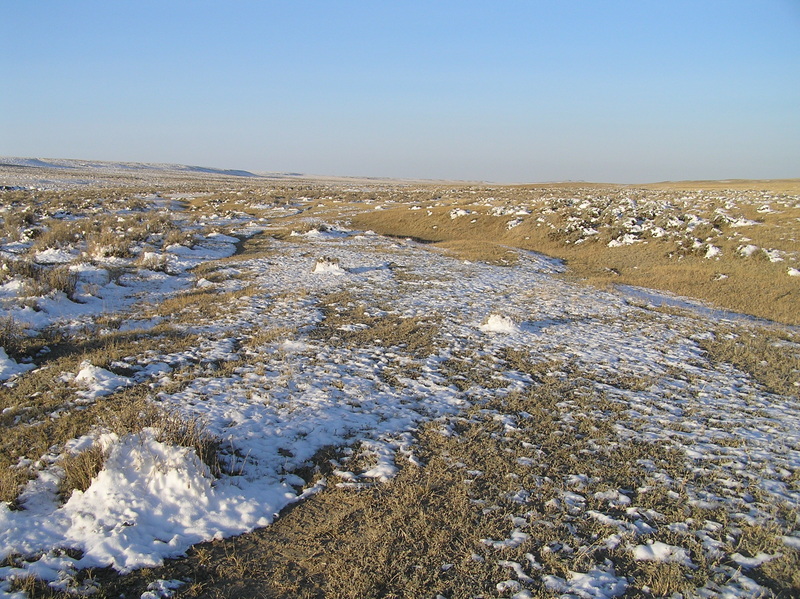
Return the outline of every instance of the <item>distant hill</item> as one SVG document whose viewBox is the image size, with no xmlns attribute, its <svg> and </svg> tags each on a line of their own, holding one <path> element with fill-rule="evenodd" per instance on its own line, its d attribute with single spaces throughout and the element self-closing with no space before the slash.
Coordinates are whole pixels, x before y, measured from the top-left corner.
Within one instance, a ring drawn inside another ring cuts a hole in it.
<svg viewBox="0 0 800 599">
<path fill-rule="evenodd" d="M 65 169 L 87 171 L 97 170 L 105 172 L 114 171 L 146 171 L 150 172 L 157 171 L 171 173 L 193 173 L 240 177 L 256 177 L 260 176 L 246 170 L 230 169 L 221 169 L 208 167 L 161 163 L 114 162 L 69 159 L 52 159 L 8 157 L 0 157 L 0 167 L 22 167 L 52 169 Z"/>
</svg>

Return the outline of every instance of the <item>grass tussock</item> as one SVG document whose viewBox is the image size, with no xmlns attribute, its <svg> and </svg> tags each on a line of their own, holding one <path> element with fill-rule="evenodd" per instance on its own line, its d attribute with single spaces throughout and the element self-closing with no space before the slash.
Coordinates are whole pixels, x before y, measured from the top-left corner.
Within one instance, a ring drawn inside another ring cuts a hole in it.
<svg viewBox="0 0 800 599">
<path fill-rule="evenodd" d="M 18 277 L 23 283 L 22 293 L 30 297 L 44 297 L 54 291 L 61 291 L 72 299 L 76 291 L 78 279 L 77 273 L 72 270 L 67 265 L 53 266 L 46 266 L 37 264 L 28 257 L 10 259 L 6 258 L 0 258 L 0 283 L 8 281 Z"/>
<path fill-rule="evenodd" d="M 33 297 L 43 297 L 55 291 L 61 292 L 71 299 L 74 298 L 77 288 L 78 277 L 76 272 L 72 271 L 68 266 L 58 266 L 47 268 L 40 267 L 35 270 L 35 277 L 26 279 L 24 287 L 26 295 Z"/>
<path fill-rule="evenodd" d="M 0 260 L 0 282 L 4 283 L 18 276 L 23 279 L 36 277 L 39 268 L 30 258 L 13 258 L 3 256 Z"/>
<path fill-rule="evenodd" d="M 79 221 L 54 219 L 42 222 L 43 230 L 36 238 L 33 248 L 35 250 L 58 249 L 70 246 L 83 238 L 85 225 Z"/>
<path fill-rule="evenodd" d="M 11 358 L 19 358 L 26 344 L 25 343 L 26 337 L 25 332 L 25 328 L 11 316 L 0 317 L 0 345 Z"/>
<path fill-rule="evenodd" d="M 141 396 L 135 401 L 120 404 L 116 410 L 103 412 L 98 419 L 99 430 L 113 433 L 119 437 L 142 434 L 145 428 L 154 431 L 156 440 L 162 443 L 189 448 L 193 450 L 214 476 L 219 476 L 222 471 L 219 458 L 220 444 L 219 440 L 209 432 L 203 421 L 197 417 L 188 417 L 174 410 L 166 409 Z M 67 500 L 74 490 L 85 491 L 102 468 L 109 450 L 99 443 L 95 443 L 90 447 L 80 452 L 66 457 L 59 463 L 65 474 L 59 485 L 59 492 L 63 499 Z"/>
<path fill-rule="evenodd" d="M 16 465 L 4 467 L 0 472 L 0 502 L 8 502 L 12 507 L 17 507 L 16 503 L 19 495 L 23 487 L 31 477 L 29 472 L 26 468 Z"/>
<path fill-rule="evenodd" d="M 68 500 L 74 490 L 83 491 L 88 489 L 92 481 L 102 468 L 107 455 L 107 450 L 99 444 L 94 444 L 90 447 L 78 453 L 66 456 L 60 463 L 65 475 L 59 482 L 59 494 L 64 501 Z"/>
<path fill-rule="evenodd" d="M 165 444 L 191 448 L 206 465 L 214 476 L 221 474 L 221 465 L 219 459 L 220 441 L 209 432 L 203 420 L 195 416 L 187 416 L 173 409 L 168 409 L 148 401 L 141 401 L 123 406 L 121 410 L 109 414 L 101 421 L 103 426 L 121 436 L 141 433 L 144 428 L 156 430 L 156 440 Z"/>
<path fill-rule="evenodd" d="M 147 411 L 138 415 L 152 390 L 145 383 L 124 388 L 98 402 L 82 405 L 76 410 L 76 388 L 59 380 L 57 374 L 65 372 L 76 373 L 84 360 L 96 366 L 110 368 L 129 355 L 152 350 L 180 351 L 197 343 L 196 336 L 176 332 L 166 327 L 158 327 L 149 331 L 95 335 L 86 339 L 57 337 L 33 339 L 24 337 L 17 353 L 36 355 L 41 367 L 15 380 L 13 385 L 4 386 L 0 395 L 0 425 L 4 433 L 0 436 L 0 500 L 14 502 L 24 482 L 37 473 L 29 466 L 19 464 L 34 460 L 70 440 L 87 434 L 100 424 L 119 434 L 125 434 L 159 420 L 169 423 L 170 419 L 159 418 Z M 176 423 L 169 430 L 177 430 L 179 434 L 171 433 L 168 438 L 192 438 L 191 427 L 185 430 Z M 92 462 L 89 455 L 81 457 L 75 464 L 76 471 L 92 472 L 87 466 Z M 48 353 L 39 355 L 35 350 L 45 342 Z M 212 455 L 200 443 L 198 447 L 201 455 Z M 75 480 L 85 479 L 86 475 L 76 474 Z M 124 422 L 139 423 L 125 426 Z"/>
</svg>

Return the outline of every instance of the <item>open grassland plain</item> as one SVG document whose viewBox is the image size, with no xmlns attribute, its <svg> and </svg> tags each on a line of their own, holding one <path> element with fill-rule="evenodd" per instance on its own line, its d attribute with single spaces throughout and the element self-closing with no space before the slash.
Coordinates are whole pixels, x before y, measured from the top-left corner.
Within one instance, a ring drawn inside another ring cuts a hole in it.
<svg viewBox="0 0 800 599">
<path fill-rule="evenodd" d="M 0 480 L 0 597 L 446 597 L 800 597 L 800 331 L 800 185 L 797 181 L 673 183 L 639 187 L 577 184 L 517 186 L 310 179 L 159 166 L 40 163 L 8 159 L 0 171 Z"/>
</svg>

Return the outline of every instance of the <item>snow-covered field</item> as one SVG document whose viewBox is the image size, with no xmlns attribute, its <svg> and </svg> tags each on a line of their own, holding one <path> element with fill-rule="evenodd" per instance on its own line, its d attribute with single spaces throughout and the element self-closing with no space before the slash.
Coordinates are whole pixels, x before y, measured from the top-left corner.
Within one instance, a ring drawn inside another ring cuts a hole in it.
<svg viewBox="0 0 800 599">
<path fill-rule="evenodd" d="M 217 475 L 188 447 L 164 442 L 152 426 L 124 435 L 96 425 L 36 456 L 21 448 L 9 468 L 31 472 L 16 502 L 0 503 L 0 596 L 25 596 L 18 581 L 31 574 L 62 590 L 90 592 L 80 570 L 110 566 L 121 572 L 158 565 L 201 541 L 232 536 L 270 525 L 283 508 L 335 484 L 357 490 L 392 479 L 404 463 L 422 468 L 414 436 L 423 424 L 435 422 L 445 436 L 459 436 L 459 423 L 471 409 L 501 425 L 514 460 L 554 496 L 546 514 L 531 508 L 538 488 L 521 484 L 515 494 L 482 499 L 517 506 L 503 538 L 477 540 L 475 551 L 497 563 L 496 596 L 614 597 L 642 586 L 613 559 L 669 565 L 673 576 L 688 576 L 702 565 L 696 596 L 768 597 L 793 583 L 763 574 L 764 565 L 781 560 L 799 565 L 800 429 L 797 394 L 776 394 L 730 364 L 711 360 L 702 347 L 722 330 L 753 331 L 766 325 L 661 294 L 628 288 L 599 290 L 560 276 L 565 267 L 556 260 L 521 250 L 513 268 L 459 260 L 426 245 L 349 228 L 346 222 L 311 223 L 280 239 L 267 236 L 277 221 L 298 211 L 287 206 L 262 206 L 258 218 L 241 211 L 205 211 L 198 219 L 185 204 L 200 194 L 142 195 L 135 211 L 117 200 L 102 209 L 129 228 L 156 213 L 170 222 L 168 229 L 136 236 L 127 252 L 104 252 L 85 234 L 43 249 L 33 237 L 3 238 L 0 252 L 7 274 L 0 285 L 1 313 L 31 340 L 60 331 L 69 344 L 124 335 L 142 340 L 142 348 L 102 363 L 76 359 L 71 371 L 53 370 L 46 345 L 30 356 L 0 349 L 3 428 L 33 428 L 137 390 L 164 409 L 201 422 L 218 442 L 221 467 Z M 587 446 L 587 454 L 637 443 L 642 478 L 633 486 L 606 484 L 578 460 L 570 473 L 548 478 L 548 456 L 523 436 L 535 414 L 503 407 L 503 398 L 535 389 L 545 380 L 581 380 L 582 399 L 554 403 L 549 417 L 566 438 L 591 419 L 614 419 L 604 448 Z M 94 446 L 103 448 L 104 464 L 85 490 L 59 492 L 66 458 Z M 572 548 L 533 536 L 532 530 L 554 514 L 601 525 L 602 535 L 586 540 L 576 528 Z M 46 376 L 59 383 L 66 397 L 32 419 L 18 393 L 27 377 Z M 53 287 L 37 296 L 16 262 L 29 259 L 36 269 L 67 268 L 73 279 L 69 292 Z M 596 555 L 598 560 L 568 574 L 548 568 L 544 553 L 560 551 Z M 98 213 L 77 205 L 52 214 L 47 226 L 96 218 Z M 775 544 L 749 554 L 741 541 L 752 528 L 770 529 Z M 677 520 L 645 505 L 653 492 L 683 503 Z M 329 476 L 313 475 L 316 454 L 333 446 L 340 456 Z M 168 596 L 178 584 L 160 582 L 149 596 Z M 650 456 L 675 451 L 681 468 Z M 786 352 L 798 352 L 797 339 L 787 338 Z M 21 207 L 6 205 L 4 223 Z M 508 358 L 523 355 L 529 370 Z M 481 471 L 468 470 L 464 479 L 479 479 Z M 772 328 L 791 337 L 790 328 Z M 186 343 L 170 346 L 177 335 Z"/>
</svg>

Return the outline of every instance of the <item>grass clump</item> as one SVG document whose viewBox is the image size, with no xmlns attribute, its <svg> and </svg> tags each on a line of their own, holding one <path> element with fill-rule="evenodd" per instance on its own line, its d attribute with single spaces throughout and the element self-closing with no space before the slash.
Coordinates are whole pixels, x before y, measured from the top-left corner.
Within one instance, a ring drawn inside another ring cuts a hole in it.
<svg viewBox="0 0 800 599">
<path fill-rule="evenodd" d="M 77 289 L 78 275 L 67 266 L 57 266 L 49 268 L 40 267 L 35 270 L 35 276 L 25 281 L 25 291 L 27 295 L 34 297 L 40 297 L 45 296 L 55 291 L 63 292 L 68 298 L 73 299 Z"/>
<path fill-rule="evenodd" d="M 25 328 L 11 316 L 4 316 L 0 318 L 0 347 L 4 348 L 8 356 L 14 358 L 19 358 L 24 348 L 26 339 Z"/>
<path fill-rule="evenodd" d="M 0 284 L 17 277 L 23 281 L 23 293 L 29 296 L 36 297 L 45 296 L 54 291 L 61 291 L 72 299 L 77 289 L 78 275 L 66 265 L 54 266 L 48 266 L 38 265 L 29 258 L 24 257 L 12 259 L 4 258 L 0 259 Z"/>
<path fill-rule="evenodd" d="M 178 351 L 196 343 L 196 336 L 178 333 L 167 328 L 158 328 L 147 332 L 137 331 L 93 336 L 82 340 L 76 337 L 61 339 L 55 336 L 33 339 L 24 336 L 16 347 L 15 357 L 28 354 L 47 342 L 48 352 L 37 357 L 40 367 L 15 380 L 13 385 L 3 386 L 0 400 L 0 500 L 14 502 L 23 484 L 37 472 L 28 465 L 55 447 L 62 446 L 70 440 L 88 434 L 99 425 L 112 432 L 122 435 L 161 422 L 162 429 L 172 431 L 163 439 L 181 441 L 186 444 L 196 437 L 191 426 L 178 424 L 175 418 L 159 417 L 146 407 L 151 390 L 146 383 L 124 388 L 98 402 L 82 405 L 76 403 L 76 388 L 59 380 L 58 373 L 77 371 L 84 360 L 105 368 L 127 356 L 153 349 Z M 98 460 L 96 455 L 86 455 L 74 460 L 74 482 L 67 485 L 79 489 L 91 475 Z M 216 461 L 204 443 L 196 443 L 200 457 L 206 456 L 212 465 Z"/>
<path fill-rule="evenodd" d="M 23 279 L 36 277 L 39 268 L 30 258 L 18 258 L 2 257 L 0 260 L 0 282 L 5 282 L 15 277 L 19 277 Z"/>
<path fill-rule="evenodd" d="M 100 472 L 107 456 L 107 450 L 102 445 L 95 443 L 90 447 L 76 454 L 67 455 L 60 463 L 65 475 L 59 482 L 59 493 L 64 501 L 68 499 L 74 490 L 83 491 L 87 490 L 95 476 Z"/>
<path fill-rule="evenodd" d="M 87 251 L 89 255 L 95 258 L 106 258 L 110 257 L 127 258 L 132 257 L 131 246 L 132 240 L 125 236 L 113 230 L 104 229 L 91 235 L 87 242 Z"/>
<path fill-rule="evenodd" d="M 100 428 L 119 437 L 142 434 L 146 428 L 155 432 L 155 439 L 163 444 L 192 448 L 214 477 L 218 477 L 222 472 L 221 464 L 219 459 L 220 441 L 210 433 L 202 420 L 198 417 L 188 417 L 174 410 L 166 409 L 145 398 L 121 405 L 116 411 L 106 413 L 100 417 Z M 65 474 L 59 484 L 59 492 L 63 499 L 67 500 L 74 490 L 84 491 L 89 488 L 93 479 L 101 470 L 108 454 L 108 448 L 96 441 L 92 446 L 78 453 L 67 456 L 59 462 Z"/>
<path fill-rule="evenodd" d="M 105 427 L 120 436 L 139 434 L 146 428 L 153 429 L 156 433 L 156 440 L 162 443 L 191 448 L 208 467 L 213 476 L 221 475 L 221 465 L 218 457 L 220 449 L 220 441 L 209 432 L 203 420 L 196 416 L 188 416 L 173 409 L 165 408 L 149 401 L 140 401 L 123 407 L 118 411 L 110 414 L 102 421 Z"/>
<path fill-rule="evenodd" d="M 29 471 L 25 468 L 16 465 L 0 469 L 0 502 L 8 502 L 12 508 L 17 506 L 16 502 L 23 487 L 31 477 Z"/>
<path fill-rule="evenodd" d="M 33 248 L 35 250 L 58 249 L 67 247 L 83 239 L 84 235 L 84 229 L 85 224 L 80 221 L 70 220 L 52 219 L 43 223 L 44 231 L 37 236 Z"/>
</svg>

